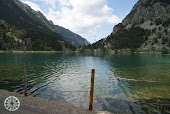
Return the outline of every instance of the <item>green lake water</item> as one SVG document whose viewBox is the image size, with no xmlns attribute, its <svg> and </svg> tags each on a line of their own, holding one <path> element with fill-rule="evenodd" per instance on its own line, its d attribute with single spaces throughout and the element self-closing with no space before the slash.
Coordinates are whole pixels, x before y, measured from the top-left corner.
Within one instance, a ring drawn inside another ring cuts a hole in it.
<svg viewBox="0 0 170 114">
<path fill-rule="evenodd" d="M 94 110 L 102 110 L 117 113 L 170 113 L 170 55 L 142 54 L 127 54 L 105 55 L 84 55 L 73 53 L 17 53 L 0 53 L 0 89 L 5 89 L 10 91 L 19 93 L 23 94 L 24 92 L 23 88 L 24 88 L 23 78 L 24 72 L 24 62 L 26 65 L 28 86 L 28 94 L 31 96 L 42 97 L 40 98 L 51 100 L 56 100 L 69 103 L 79 107 L 82 107 L 88 109 L 89 101 L 90 88 L 91 76 L 91 69 L 95 69 L 94 98 L 93 106 Z"/>
</svg>

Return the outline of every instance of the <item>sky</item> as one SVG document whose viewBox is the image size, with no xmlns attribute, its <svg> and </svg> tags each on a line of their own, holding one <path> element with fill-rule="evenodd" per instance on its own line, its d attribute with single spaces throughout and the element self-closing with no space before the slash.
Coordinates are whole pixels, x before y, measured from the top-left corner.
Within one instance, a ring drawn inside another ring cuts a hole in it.
<svg viewBox="0 0 170 114">
<path fill-rule="evenodd" d="M 58 25 L 68 29 L 77 34 L 78 34 L 89 41 L 91 43 L 93 43 L 97 41 L 110 35 L 113 30 L 113 27 L 117 24 L 122 22 L 122 21 L 131 10 L 138 0 L 19 0 L 27 4 L 36 11 L 39 11 L 44 14 L 48 20 L 50 20 L 56 25 Z"/>
</svg>

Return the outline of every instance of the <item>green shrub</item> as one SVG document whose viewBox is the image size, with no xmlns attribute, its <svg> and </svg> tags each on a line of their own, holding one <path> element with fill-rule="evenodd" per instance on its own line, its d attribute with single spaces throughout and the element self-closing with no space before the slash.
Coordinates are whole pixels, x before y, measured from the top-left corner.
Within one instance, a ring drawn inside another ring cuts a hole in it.
<svg viewBox="0 0 170 114">
<path fill-rule="evenodd" d="M 158 25 L 162 24 L 162 22 L 160 18 L 159 18 L 155 20 L 155 24 Z"/>
<path fill-rule="evenodd" d="M 168 38 L 167 37 L 163 37 L 162 40 L 162 44 L 166 44 L 164 43 L 168 42 Z"/>
<path fill-rule="evenodd" d="M 155 43 L 158 43 L 158 39 L 156 37 L 154 40 Z"/>
<path fill-rule="evenodd" d="M 131 48 L 130 51 L 132 53 L 133 53 L 137 50 L 135 48 Z"/>
<path fill-rule="evenodd" d="M 162 54 L 168 54 L 168 49 L 165 47 L 163 47 L 162 50 Z"/>
</svg>

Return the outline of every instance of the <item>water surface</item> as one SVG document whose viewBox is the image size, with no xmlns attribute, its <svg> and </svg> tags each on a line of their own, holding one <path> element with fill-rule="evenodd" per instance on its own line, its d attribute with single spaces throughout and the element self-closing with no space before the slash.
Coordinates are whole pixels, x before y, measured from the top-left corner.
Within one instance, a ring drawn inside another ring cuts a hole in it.
<svg viewBox="0 0 170 114">
<path fill-rule="evenodd" d="M 89 101 L 91 74 L 91 69 L 95 69 L 94 100 L 93 106 L 95 110 L 102 110 L 119 113 L 170 113 L 170 55 L 142 54 L 128 54 L 106 55 L 83 55 L 72 53 L 26 53 L 28 54 L 20 53 L 0 53 L 0 89 L 6 89 L 10 91 L 19 93 L 23 94 L 24 92 L 23 78 L 24 72 L 23 65 L 25 62 L 27 71 L 28 89 L 28 93 L 29 95 L 51 100 L 56 100 L 69 103 L 79 107 L 82 107 L 88 109 Z"/>
</svg>

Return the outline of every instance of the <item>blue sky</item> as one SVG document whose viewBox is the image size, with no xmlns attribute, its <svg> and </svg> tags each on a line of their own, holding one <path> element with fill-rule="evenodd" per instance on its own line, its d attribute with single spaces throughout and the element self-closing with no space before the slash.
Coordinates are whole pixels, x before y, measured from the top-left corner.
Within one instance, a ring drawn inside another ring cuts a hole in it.
<svg viewBox="0 0 170 114">
<path fill-rule="evenodd" d="M 115 25 L 121 22 L 124 17 L 129 13 L 138 0 L 89 0 L 91 1 L 83 0 L 20 0 L 23 2 L 31 6 L 31 8 L 37 11 L 39 10 L 40 11 L 45 15 L 48 20 L 52 20 L 54 24 L 62 26 L 80 35 L 85 38 L 90 42 L 92 43 L 108 36 L 112 32 L 114 25 Z"/>
</svg>

